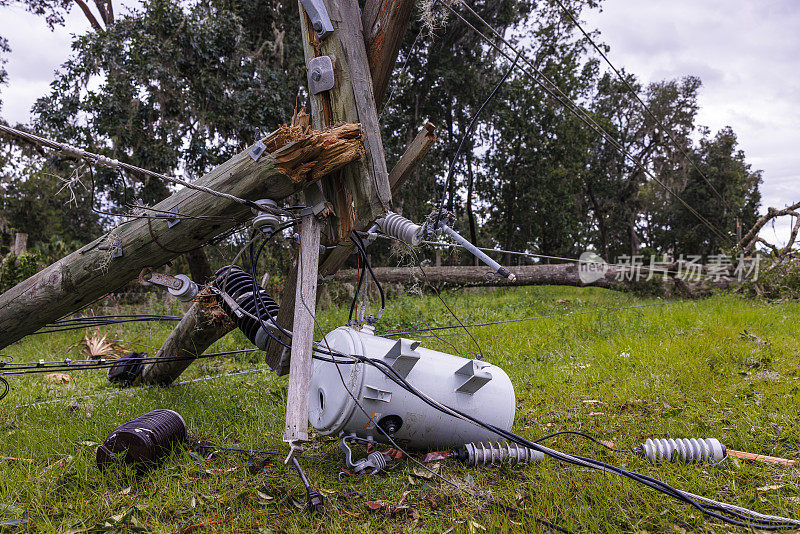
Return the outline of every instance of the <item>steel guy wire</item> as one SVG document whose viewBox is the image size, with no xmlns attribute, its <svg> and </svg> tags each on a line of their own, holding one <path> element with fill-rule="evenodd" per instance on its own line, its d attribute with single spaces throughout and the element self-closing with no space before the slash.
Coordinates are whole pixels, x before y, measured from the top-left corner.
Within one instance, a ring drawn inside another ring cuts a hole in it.
<svg viewBox="0 0 800 534">
<path fill-rule="evenodd" d="M 656 122 L 663 132 L 667 135 L 674 145 L 691 165 L 701 176 L 720 200 L 730 209 L 730 207 L 725 199 L 707 177 L 700 169 L 689 155 L 681 144 L 677 141 L 668 127 L 663 124 L 661 120 L 657 118 L 646 103 L 642 100 L 637 91 L 633 88 L 629 82 L 611 62 L 604 51 L 584 29 L 572 12 L 563 4 L 561 0 L 554 0 L 584 36 L 635 98 L 650 117 Z"/>
<path fill-rule="evenodd" d="M 14 406 L 13 408 L 25 408 L 67 401 L 73 401 L 102 396 L 107 397 L 111 397 L 123 393 L 128 393 L 148 389 L 159 388 L 163 390 L 164 386 L 156 385 L 145 385 L 130 388 L 118 389 L 79 396 L 71 397 L 63 397 Z M 167 388 L 176 387 L 200 382 L 211 381 L 221 378 L 261 373 L 268 370 L 268 368 L 255 368 L 253 369 L 239 371 L 217 375 L 202 377 L 170 384 Z M 3 380 L 0 375 L 0 380 Z"/>
<path fill-rule="evenodd" d="M 591 117 L 591 115 L 569 99 L 558 86 L 545 75 L 523 54 L 520 58 L 536 73 L 536 77 L 528 70 L 520 66 L 520 70 L 543 88 L 548 94 L 559 102 L 590 128 L 609 142 L 646 175 L 650 178 L 675 198 L 704 225 L 722 239 L 731 243 L 731 239 L 719 230 L 668 186 L 654 175 L 638 158 L 633 155 Z M 462 15 L 446 2 L 441 3 L 454 14 L 491 46 L 507 59 L 512 61 L 512 57 L 462 16 Z M 475 16 L 488 28 L 507 46 L 514 52 L 521 53 L 495 29 L 464 2 L 457 2 L 462 5 Z"/>
<path fill-rule="evenodd" d="M 438 204 L 438 209 L 434 229 L 438 229 L 440 220 L 443 210 L 445 198 L 449 191 L 449 199 L 448 208 L 453 199 L 453 195 L 452 182 L 455 169 L 455 165 L 464 147 L 466 140 L 470 137 L 478 119 L 485 108 L 492 101 L 514 69 L 517 65 L 521 55 L 520 51 L 487 98 L 483 102 L 472 118 L 462 137 L 457 149 L 450 162 L 447 176 L 443 185 L 443 189 Z"/>
<path fill-rule="evenodd" d="M 563 257 L 500 249 L 481 247 L 475 247 L 482 251 L 530 257 L 559 260 L 571 263 L 584 264 L 590 264 L 603 265 L 598 262 L 576 258 Z M 635 264 L 613 263 L 604 262 L 607 267 L 617 267 L 625 269 L 636 270 L 648 272 L 652 271 L 656 274 L 672 274 L 679 275 L 683 272 L 656 267 L 652 268 L 647 264 Z M 422 240 L 420 244 L 445 248 L 455 247 L 460 248 L 467 248 L 462 245 L 455 243 L 449 243 L 434 241 Z M 379 237 L 392 238 L 392 236 L 387 236 L 382 234 L 378 234 Z M 680 263 L 679 260 L 674 263 Z"/>
<path fill-rule="evenodd" d="M 523 322 L 542 319 L 562 317 L 614 311 L 648 308 L 680 304 L 685 304 L 692 301 L 666 301 L 660 302 L 630 306 L 595 308 L 584 310 L 560 314 L 553 314 L 512 319 L 508 319 L 481 323 L 475 323 L 463 325 L 450 325 L 434 327 L 430 327 L 422 329 L 412 329 L 397 331 L 386 331 L 376 332 L 376 334 L 384 336 L 392 336 L 463 328 L 482 327 Z"/>
<path fill-rule="evenodd" d="M 280 210 L 274 210 L 260 205 L 255 202 L 244 199 L 203 186 L 195 184 L 183 179 L 169 176 L 129 164 L 98 154 L 93 153 L 70 145 L 66 143 L 62 143 L 1 124 L 0 131 L 20 137 L 26 140 L 61 152 L 76 159 L 82 159 L 114 169 L 122 168 L 128 171 L 145 175 L 212 195 L 229 200 L 256 210 L 272 213 L 285 214 Z"/>
<path fill-rule="evenodd" d="M 417 45 L 426 27 L 423 25 L 416 37 L 405 59 L 402 67 L 399 73 L 392 76 L 392 77 L 397 79 L 392 88 L 378 116 L 378 120 L 380 121 L 385 111 L 389 106 L 401 81 L 402 76 L 404 75 L 408 67 L 411 57 L 415 54 Z"/>
</svg>

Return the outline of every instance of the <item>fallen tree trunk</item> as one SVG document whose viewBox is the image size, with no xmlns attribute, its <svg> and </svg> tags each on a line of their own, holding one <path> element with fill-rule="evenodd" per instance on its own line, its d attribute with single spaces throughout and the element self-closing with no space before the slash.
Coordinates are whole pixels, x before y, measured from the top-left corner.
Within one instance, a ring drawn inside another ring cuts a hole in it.
<svg viewBox="0 0 800 534">
<path fill-rule="evenodd" d="M 385 283 L 407 284 L 429 283 L 435 285 L 446 284 L 460 286 L 480 285 L 489 286 L 511 286 L 554 285 L 584 287 L 589 286 L 620 290 L 646 289 L 653 291 L 657 290 L 666 296 L 681 295 L 694 297 L 703 295 L 713 288 L 730 288 L 733 282 L 729 280 L 689 282 L 673 277 L 662 279 L 659 272 L 654 271 L 653 281 L 644 281 L 648 272 L 647 266 L 640 269 L 644 279 L 638 281 L 625 279 L 625 268 L 609 265 L 604 275 L 589 284 L 581 280 L 577 264 L 567 264 L 547 264 L 527 266 L 507 267 L 517 277 L 514 282 L 496 275 L 485 266 L 453 266 L 405 267 L 373 267 L 373 271 L 379 281 Z M 358 279 L 358 269 L 341 270 L 332 277 L 336 280 L 356 284 Z"/>
<path fill-rule="evenodd" d="M 495 276 L 487 266 L 444 266 L 412 267 L 373 267 L 373 271 L 380 282 L 404 284 L 422 282 L 429 282 L 433 284 L 472 285 L 505 285 L 514 286 L 537 285 L 561 285 L 578 286 L 591 285 L 599 287 L 612 288 L 616 283 L 617 270 L 611 267 L 603 277 L 591 284 L 584 284 L 580 279 L 576 264 L 544 264 L 543 265 L 508 267 L 510 271 L 516 275 L 516 280 L 512 282 L 505 278 Z M 357 283 L 359 272 L 355 269 L 341 270 L 333 276 L 336 280 L 353 283 Z"/>
<path fill-rule="evenodd" d="M 179 376 L 192 362 L 215 342 L 236 327 L 234 323 L 216 302 L 216 296 L 206 289 L 197 300 L 183 316 L 179 324 L 172 332 L 155 356 L 166 358 L 168 361 L 154 362 L 146 365 L 139 380 L 145 384 L 167 385 L 173 381 L 173 377 Z"/>
<path fill-rule="evenodd" d="M 168 228 L 167 219 L 152 217 L 150 212 L 139 214 L 139 218 L 121 224 L 107 234 L 48 267 L 0 296 L 0 349 L 48 324 L 80 308 L 137 277 L 144 267 L 159 267 L 176 256 L 194 249 L 253 216 L 249 208 L 232 200 L 185 187 L 153 207 L 163 213 L 175 208 L 183 215 L 178 224 Z M 361 128 L 359 124 L 346 124 L 321 132 L 286 125 L 263 139 L 267 151 L 255 162 L 247 150 L 237 155 L 193 183 L 249 200 L 268 198 L 278 200 L 294 194 L 326 175 L 360 158 L 364 152 Z"/>
</svg>

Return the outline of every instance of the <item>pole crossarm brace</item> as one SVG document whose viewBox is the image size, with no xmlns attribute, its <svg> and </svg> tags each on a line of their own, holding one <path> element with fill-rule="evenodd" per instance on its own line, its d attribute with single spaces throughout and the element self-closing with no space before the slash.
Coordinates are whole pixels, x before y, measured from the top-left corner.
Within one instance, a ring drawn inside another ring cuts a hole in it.
<svg viewBox="0 0 800 534">
<path fill-rule="evenodd" d="M 107 234 L 51 265 L 0 296 L 0 349 L 50 323 L 75 311 L 136 278 L 144 267 L 157 268 L 179 255 L 195 249 L 252 217 L 250 209 L 236 202 L 185 187 L 154 206 L 155 210 L 167 212 L 175 208 L 187 217 L 170 229 L 165 218 L 141 217 L 121 224 Z M 364 150 L 362 130 L 360 124 L 344 124 L 325 131 L 316 131 L 301 127 L 284 126 L 259 141 L 267 148 L 259 158 L 252 157 L 249 149 L 235 156 L 197 180 L 196 184 L 251 200 L 262 198 L 283 199 L 362 157 Z"/>
</svg>

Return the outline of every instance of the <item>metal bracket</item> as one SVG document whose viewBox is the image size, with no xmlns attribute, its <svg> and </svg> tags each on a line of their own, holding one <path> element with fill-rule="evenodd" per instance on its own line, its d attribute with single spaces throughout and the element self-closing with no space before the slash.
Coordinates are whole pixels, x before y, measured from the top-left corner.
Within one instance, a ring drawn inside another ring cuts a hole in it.
<svg viewBox="0 0 800 534">
<path fill-rule="evenodd" d="M 122 241 L 118 241 L 108 245 L 100 245 L 96 248 L 99 250 L 108 250 L 112 251 L 111 256 L 113 258 L 118 258 L 123 256 Z"/>
<path fill-rule="evenodd" d="M 178 206 L 174 206 L 165 212 L 156 213 L 155 218 L 160 218 L 167 219 L 168 228 L 171 228 L 178 224 L 181 220 L 181 217 L 177 214 L 179 213 Z"/>
<path fill-rule="evenodd" d="M 308 15 L 314 30 L 319 38 L 323 40 L 329 36 L 334 30 L 329 14 L 323 0 L 301 0 L 302 5 Z"/>
<path fill-rule="evenodd" d="M 400 338 L 390 349 L 385 358 L 392 361 L 391 366 L 396 372 L 405 379 L 419 360 L 421 356 L 416 350 L 419 346 L 421 342 Z"/>
<path fill-rule="evenodd" d="M 249 155 L 253 161 L 257 161 L 266 150 L 265 144 L 260 140 L 252 146 L 249 152 Z"/>
<path fill-rule="evenodd" d="M 144 268 L 140 274 L 139 280 L 144 285 L 156 284 L 168 288 L 176 290 L 180 290 L 185 282 L 180 279 L 164 273 L 157 272 L 149 268 Z"/>
<path fill-rule="evenodd" d="M 305 208 L 301 211 L 301 216 L 312 215 L 312 214 L 319 219 L 323 219 L 330 215 L 334 212 L 333 206 L 330 202 L 326 201 L 320 201 L 313 205 Z"/>
<path fill-rule="evenodd" d="M 382 453 L 377 451 L 370 453 L 367 457 L 354 462 L 352 458 L 352 451 L 347 442 L 349 438 L 345 436 L 340 443 L 340 447 L 345 456 L 345 463 L 348 469 L 352 470 L 356 474 L 366 474 L 373 475 L 387 467 L 387 456 Z"/>
<path fill-rule="evenodd" d="M 308 86 L 311 94 L 316 94 L 330 90 L 335 86 L 335 77 L 333 63 L 332 59 L 328 56 L 319 56 L 310 60 L 307 66 Z"/>
<path fill-rule="evenodd" d="M 456 375 L 465 376 L 467 377 L 466 381 L 456 388 L 457 392 L 472 394 L 476 392 L 492 379 L 492 375 L 487 371 L 482 369 L 490 364 L 474 360 L 470 360 L 462 367 L 455 372 Z"/>
</svg>

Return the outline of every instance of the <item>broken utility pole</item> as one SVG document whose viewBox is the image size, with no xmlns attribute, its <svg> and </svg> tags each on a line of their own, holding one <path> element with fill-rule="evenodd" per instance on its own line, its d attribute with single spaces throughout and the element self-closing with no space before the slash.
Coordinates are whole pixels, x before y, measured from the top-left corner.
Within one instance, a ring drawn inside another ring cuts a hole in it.
<svg viewBox="0 0 800 534">
<path fill-rule="evenodd" d="M 361 14 L 357 0 L 299 0 L 301 30 L 308 75 L 311 109 L 311 125 L 316 128 L 329 126 L 342 121 L 356 121 L 361 124 L 364 137 L 365 156 L 322 182 L 322 195 L 306 194 L 307 212 L 303 213 L 299 254 L 295 280 L 295 295 L 285 433 L 283 438 L 291 447 L 290 456 L 301 449 L 300 442 L 308 440 L 308 394 L 310 385 L 319 261 L 319 248 L 323 225 L 317 216 L 326 211 L 325 202 L 334 207 L 328 222 L 328 244 L 337 243 L 348 238 L 357 221 L 380 216 L 388 211 L 392 199 L 362 28 Z"/>
<path fill-rule="evenodd" d="M 231 320 L 225 321 L 227 317 L 218 305 L 206 302 L 202 299 L 185 312 L 180 322 L 155 356 L 171 359 L 178 357 L 195 357 L 200 355 L 214 343 L 236 327 Z M 422 129 L 393 168 L 389 176 L 392 194 L 398 191 L 411 175 L 418 164 L 436 140 L 435 126 L 428 122 Z M 191 359 L 182 359 L 162 362 L 154 362 L 147 367 L 142 377 L 143 382 L 149 384 L 170 384 L 191 364 Z M 319 270 L 321 276 L 325 276 L 336 271 L 351 254 L 353 247 L 352 242 L 344 242 L 328 253 Z M 283 358 L 283 346 L 275 342 L 276 348 L 274 359 L 267 355 L 267 362 L 278 375 L 286 375 L 289 371 L 288 358 Z M 294 318 L 295 293 L 289 294 L 284 290 L 280 314 L 291 309 L 291 317 Z M 290 340 L 277 333 L 287 344 Z M 362 225 L 358 230 L 365 229 L 368 225 Z M 291 321 L 283 324 L 292 325 Z"/>
<path fill-rule="evenodd" d="M 180 214 L 175 224 L 144 211 L 134 219 L 117 226 L 107 234 L 46 268 L 0 296 L 0 349 L 52 322 L 79 309 L 137 277 L 144 267 L 159 267 L 178 255 L 195 248 L 252 217 L 251 209 L 235 201 L 185 187 L 156 205 L 153 209 L 166 213 L 174 209 Z M 249 200 L 264 198 L 283 199 L 363 156 L 362 128 L 357 124 L 344 124 L 323 132 L 309 131 L 286 126 L 264 138 L 265 153 L 256 160 L 245 150 L 193 183 Z"/>
</svg>

